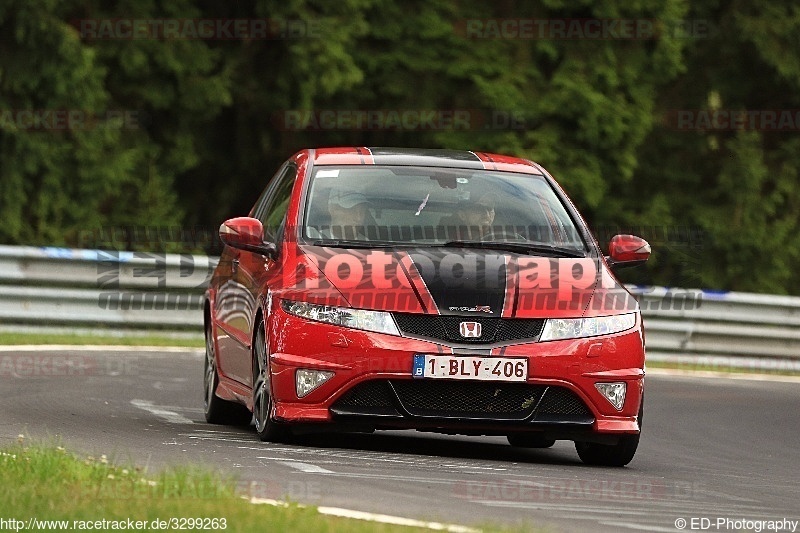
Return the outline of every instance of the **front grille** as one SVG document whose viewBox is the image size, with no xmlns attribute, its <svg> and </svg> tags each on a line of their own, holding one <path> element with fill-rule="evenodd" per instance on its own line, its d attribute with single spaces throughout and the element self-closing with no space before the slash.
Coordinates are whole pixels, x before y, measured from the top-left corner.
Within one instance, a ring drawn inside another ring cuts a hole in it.
<svg viewBox="0 0 800 533">
<path fill-rule="evenodd" d="M 568 389 L 560 387 L 549 387 L 537 411 L 537 414 L 562 415 L 590 415 L 591 413 L 582 400 L 574 393 Z"/>
<path fill-rule="evenodd" d="M 507 420 L 523 420 L 543 415 L 548 418 L 567 416 L 590 416 L 591 412 L 581 399 L 569 389 L 556 386 L 532 385 L 525 383 L 496 383 L 464 380 L 420 379 L 404 380 L 371 380 L 355 385 L 333 404 L 333 409 L 358 410 L 382 410 L 389 409 L 398 414 L 394 409 L 398 405 L 409 414 L 417 416 L 452 418 L 473 418 Z"/>
<path fill-rule="evenodd" d="M 400 313 L 395 313 L 394 317 L 398 327 L 403 334 L 420 337 L 451 343 L 478 344 L 484 344 L 535 339 L 539 337 L 543 328 L 544 319 L 511 319 L 490 317 L 431 315 Z M 465 338 L 460 335 L 460 324 L 465 321 L 481 323 L 482 335 L 478 338 Z"/>
<path fill-rule="evenodd" d="M 391 382 L 403 407 L 411 414 L 423 416 L 470 417 L 512 419 L 524 419 L 532 414 L 546 387 L 517 383 L 492 383 L 469 381 L 428 380 L 400 380 Z"/>
<path fill-rule="evenodd" d="M 394 394 L 389 387 L 388 382 L 384 380 L 371 380 L 359 384 L 353 387 L 336 402 L 336 406 L 356 408 L 363 407 L 369 408 L 388 407 L 392 407 Z"/>
</svg>

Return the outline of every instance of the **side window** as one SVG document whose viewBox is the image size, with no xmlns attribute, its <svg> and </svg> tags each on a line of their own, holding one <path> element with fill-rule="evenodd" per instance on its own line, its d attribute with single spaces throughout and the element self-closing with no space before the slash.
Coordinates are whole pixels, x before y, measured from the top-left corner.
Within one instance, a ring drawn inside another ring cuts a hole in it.
<svg viewBox="0 0 800 533">
<path fill-rule="evenodd" d="M 263 209 L 255 214 L 255 217 L 262 221 L 264 228 L 265 239 L 272 242 L 277 242 L 282 240 L 284 223 L 290 200 L 292 191 L 296 176 L 296 170 L 293 166 L 289 166 L 281 174 L 268 195 Z"/>
<path fill-rule="evenodd" d="M 270 198 L 273 196 L 275 188 L 280 180 L 280 176 L 285 172 L 287 166 L 283 164 L 271 178 L 248 215 L 255 218 L 262 219 Z"/>
</svg>

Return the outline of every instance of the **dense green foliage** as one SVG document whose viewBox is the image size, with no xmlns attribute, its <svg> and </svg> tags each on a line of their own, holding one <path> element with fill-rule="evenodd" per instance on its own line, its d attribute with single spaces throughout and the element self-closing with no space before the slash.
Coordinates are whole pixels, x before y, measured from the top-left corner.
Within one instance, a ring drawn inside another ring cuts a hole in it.
<svg viewBox="0 0 800 533">
<path fill-rule="evenodd" d="M 629 2 L 570 1 L 384 0 L 213 2 L 207 0 L 139 1 L 9 0 L 0 7 L 0 243 L 87 245 L 82 237 L 97 229 L 135 225 L 214 228 L 225 217 L 245 213 L 280 162 L 304 146 L 351 145 L 469 148 L 525 156 L 542 163 L 565 186 L 603 242 L 615 232 L 629 230 L 651 240 L 655 252 L 648 268 L 625 276 L 628 281 L 709 288 L 800 294 L 800 281 L 791 268 L 800 260 L 799 214 L 800 125 L 737 128 L 703 127 L 697 116 L 712 110 L 762 112 L 800 109 L 800 8 L 788 0 L 761 5 L 737 1 L 636 0 Z M 294 21 L 296 30 L 267 39 L 93 38 L 81 34 L 80 20 L 197 19 Z M 287 120 L 303 111 L 337 110 L 469 112 L 469 127 L 301 127 Z M 652 25 L 653 34 L 631 38 L 540 35 L 534 38 L 491 32 L 487 20 L 567 21 L 632 21 Z M 88 128 L 32 128 L 20 123 L 18 111 L 23 110 L 78 110 L 93 118 Z M 682 110 L 694 113 L 688 125 L 675 120 Z M 132 112 L 132 120 L 120 119 L 119 112 Z"/>
</svg>

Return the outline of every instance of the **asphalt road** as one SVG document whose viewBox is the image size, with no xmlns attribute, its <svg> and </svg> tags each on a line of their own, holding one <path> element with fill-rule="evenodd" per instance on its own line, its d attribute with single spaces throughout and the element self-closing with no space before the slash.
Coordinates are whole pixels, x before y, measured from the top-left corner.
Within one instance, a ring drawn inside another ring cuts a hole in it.
<svg viewBox="0 0 800 533">
<path fill-rule="evenodd" d="M 677 531 L 675 523 L 679 518 L 800 519 L 800 383 L 648 375 L 644 433 L 636 458 L 624 469 L 584 467 L 570 442 L 559 442 L 549 450 L 518 450 L 497 437 L 454 437 L 412 432 L 381 432 L 370 435 L 326 435 L 308 438 L 293 446 L 259 443 L 252 429 L 206 425 L 201 412 L 202 362 L 201 353 L 119 352 L 74 349 L 53 351 L 0 351 L 0 446 L 11 443 L 22 433 L 39 440 L 58 439 L 71 450 L 97 456 L 104 454 L 121 462 L 134 462 L 151 470 L 168 465 L 199 463 L 238 477 L 244 494 L 273 499 L 289 496 L 293 501 L 465 525 L 496 524 L 544 526 L 556 531 Z"/>
</svg>

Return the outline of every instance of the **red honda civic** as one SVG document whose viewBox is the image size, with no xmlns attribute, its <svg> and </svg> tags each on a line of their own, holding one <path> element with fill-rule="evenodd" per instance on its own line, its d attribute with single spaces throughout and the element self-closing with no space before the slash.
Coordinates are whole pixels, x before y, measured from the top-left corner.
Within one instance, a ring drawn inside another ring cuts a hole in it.
<svg viewBox="0 0 800 533">
<path fill-rule="evenodd" d="M 205 418 L 210 423 L 247 425 L 254 419 L 257 436 L 264 441 L 285 440 L 296 432 L 327 428 L 346 431 L 405 429 L 467 435 L 504 435 L 512 446 L 546 448 L 558 440 L 573 440 L 581 460 L 590 464 L 623 466 L 632 460 L 638 445 L 643 412 L 644 336 L 638 303 L 615 278 L 612 270 L 645 262 L 651 251 L 646 241 L 628 234 L 613 237 L 605 257 L 573 204 L 548 172 L 530 160 L 486 153 L 463 151 L 355 147 L 302 150 L 286 161 L 269 181 L 248 216 L 224 221 L 219 233 L 225 247 L 206 294 L 204 312 L 206 346 L 204 396 Z"/>
</svg>

